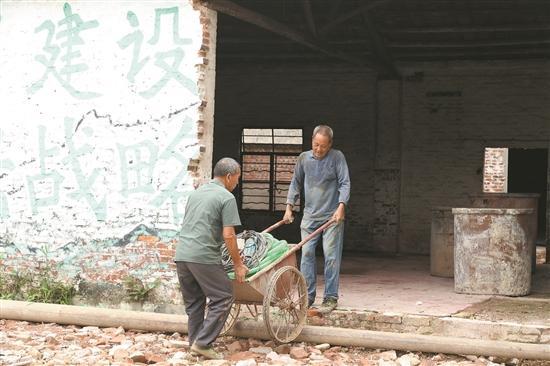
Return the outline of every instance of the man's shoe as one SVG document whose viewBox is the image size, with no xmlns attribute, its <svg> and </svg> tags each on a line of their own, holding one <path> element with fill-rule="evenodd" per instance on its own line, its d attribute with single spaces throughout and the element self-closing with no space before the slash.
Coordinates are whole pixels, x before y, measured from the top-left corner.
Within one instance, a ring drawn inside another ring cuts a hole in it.
<svg viewBox="0 0 550 366">
<path fill-rule="evenodd" d="M 215 351 L 212 346 L 202 347 L 198 345 L 194 342 L 190 349 L 191 351 L 192 352 L 200 355 L 207 359 L 209 359 L 218 360 L 223 359 L 223 355 Z"/>
<path fill-rule="evenodd" d="M 323 313 L 329 313 L 335 309 L 336 309 L 337 305 L 337 299 L 333 298 L 328 298 L 324 300 L 319 309 L 320 312 Z"/>
</svg>

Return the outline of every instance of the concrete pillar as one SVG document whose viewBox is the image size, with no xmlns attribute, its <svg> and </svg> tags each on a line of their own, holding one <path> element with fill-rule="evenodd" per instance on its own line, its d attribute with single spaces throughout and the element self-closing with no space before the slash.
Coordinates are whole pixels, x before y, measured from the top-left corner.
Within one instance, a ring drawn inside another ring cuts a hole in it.
<svg viewBox="0 0 550 366">
<path fill-rule="evenodd" d="M 398 244 L 399 205 L 400 185 L 400 152 L 401 110 L 401 80 L 377 80 L 376 99 L 376 136 L 375 140 L 374 203 L 373 244 L 373 250 L 394 253 L 399 251 Z"/>
<path fill-rule="evenodd" d="M 548 147 L 548 153 L 547 184 L 547 192 L 546 215 L 546 234 L 545 238 L 546 242 L 546 263 L 549 264 L 550 262 L 550 141 Z"/>
<path fill-rule="evenodd" d="M 436 207 L 432 209 L 431 233 L 430 248 L 430 274 L 434 276 L 447 277 L 454 277 L 454 219 L 451 207 Z"/>
</svg>

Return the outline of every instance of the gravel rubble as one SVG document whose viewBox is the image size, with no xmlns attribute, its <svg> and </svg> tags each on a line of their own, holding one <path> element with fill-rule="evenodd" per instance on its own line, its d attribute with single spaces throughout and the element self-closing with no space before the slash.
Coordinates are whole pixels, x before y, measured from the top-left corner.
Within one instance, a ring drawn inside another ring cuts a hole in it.
<svg viewBox="0 0 550 366">
<path fill-rule="evenodd" d="M 517 359 L 502 359 L 495 357 L 479 357 L 472 355 L 461 356 L 389 350 L 371 350 L 358 347 L 332 346 L 326 343 L 318 344 L 296 343 L 278 345 L 271 341 L 263 341 L 255 339 L 240 339 L 232 337 L 220 337 L 215 345 L 216 350 L 224 355 L 224 360 L 207 360 L 190 353 L 186 335 L 180 334 L 153 333 L 115 328 L 82 327 L 73 325 L 43 324 L 9 320 L 0 320 L 0 365 L 18 366 L 31 365 L 154 365 L 162 366 L 175 365 L 196 365 L 217 366 L 310 365 L 329 366 L 333 365 L 386 366 L 541 366 L 550 365 L 550 361 L 525 361 Z"/>
</svg>

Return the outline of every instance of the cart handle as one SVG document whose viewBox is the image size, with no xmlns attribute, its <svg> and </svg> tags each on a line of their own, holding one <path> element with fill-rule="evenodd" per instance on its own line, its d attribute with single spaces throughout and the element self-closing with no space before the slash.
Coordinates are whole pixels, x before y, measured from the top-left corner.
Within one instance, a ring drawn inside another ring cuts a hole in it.
<svg viewBox="0 0 550 366">
<path fill-rule="evenodd" d="M 318 228 L 313 232 L 308 235 L 301 241 L 297 244 L 295 246 L 296 250 L 300 248 L 304 245 L 314 237 L 318 235 L 329 227 L 334 223 L 337 221 L 332 218 Z"/>
<path fill-rule="evenodd" d="M 257 278 L 273 268 L 281 262 L 281 258 L 285 258 L 292 253 L 298 251 L 305 244 L 314 237 L 319 234 L 337 221 L 331 218 L 330 220 L 326 222 L 321 226 L 313 232 L 307 236 L 299 243 L 295 245 L 291 245 L 290 250 L 286 252 L 283 256 L 263 269 L 245 280 L 248 283 L 254 282 Z M 280 221 L 263 231 L 266 232 L 282 225 L 285 221 Z"/>
<path fill-rule="evenodd" d="M 321 232 L 328 228 L 329 226 L 335 222 L 335 220 L 331 218 L 331 219 L 327 221 L 327 222 L 310 234 L 299 243 L 297 245 L 301 247 L 303 245 Z M 263 230 L 261 233 L 268 233 L 276 229 L 285 224 L 286 224 L 286 220 L 281 220 Z"/>
<path fill-rule="evenodd" d="M 268 233 L 272 231 L 285 224 L 286 224 L 285 220 L 281 220 L 267 228 L 262 231 L 261 233 Z"/>
</svg>

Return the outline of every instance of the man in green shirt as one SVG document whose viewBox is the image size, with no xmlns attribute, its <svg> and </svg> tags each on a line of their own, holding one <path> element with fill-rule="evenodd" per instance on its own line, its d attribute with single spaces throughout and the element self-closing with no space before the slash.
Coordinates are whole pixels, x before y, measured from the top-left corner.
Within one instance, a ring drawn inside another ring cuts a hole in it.
<svg viewBox="0 0 550 366">
<path fill-rule="evenodd" d="M 220 333 L 230 312 L 233 302 L 233 286 L 221 264 L 221 246 L 224 241 L 234 264 L 236 281 L 243 282 L 248 269 L 243 263 L 239 255 L 234 226 L 241 225 L 235 198 L 231 192 L 237 186 L 241 172 L 240 165 L 232 158 L 223 158 L 214 166 L 214 179 L 189 195 L 182 226 L 179 235 L 175 258 L 178 278 L 188 318 L 188 335 L 191 351 L 210 359 L 220 359 L 224 357 L 213 349 L 212 344 Z M 206 298 L 210 300 L 205 318 Z"/>
</svg>

